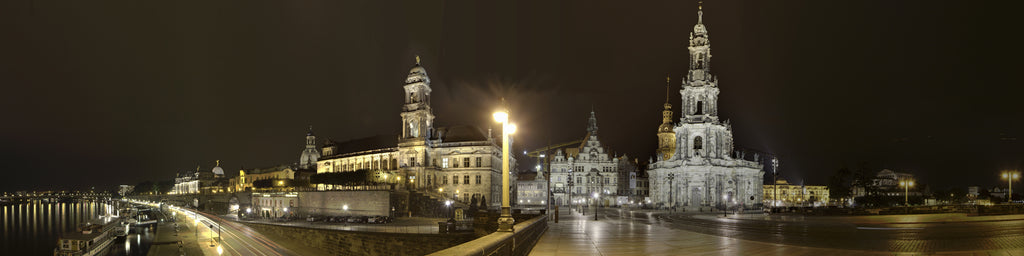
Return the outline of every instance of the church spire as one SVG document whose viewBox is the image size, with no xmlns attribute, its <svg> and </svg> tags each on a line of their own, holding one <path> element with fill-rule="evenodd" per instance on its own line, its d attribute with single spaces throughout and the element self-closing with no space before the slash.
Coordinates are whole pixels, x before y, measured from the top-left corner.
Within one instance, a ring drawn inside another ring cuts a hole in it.
<svg viewBox="0 0 1024 256">
<path fill-rule="evenodd" d="M 698 1 L 698 24 L 702 24 L 702 15 L 703 17 L 702 7 L 703 1 Z"/>
<path fill-rule="evenodd" d="M 671 132 L 672 126 L 672 117 L 673 113 L 671 109 L 671 104 L 669 103 L 670 87 L 671 83 L 670 82 L 670 76 L 666 76 L 666 100 L 664 104 L 663 117 L 663 123 L 659 128 L 659 132 Z"/>
<path fill-rule="evenodd" d="M 588 120 L 588 126 L 587 131 L 592 135 L 596 135 L 598 130 L 596 115 L 592 105 L 592 111 L 590 112 L 590 116 Z"/>
</svg>

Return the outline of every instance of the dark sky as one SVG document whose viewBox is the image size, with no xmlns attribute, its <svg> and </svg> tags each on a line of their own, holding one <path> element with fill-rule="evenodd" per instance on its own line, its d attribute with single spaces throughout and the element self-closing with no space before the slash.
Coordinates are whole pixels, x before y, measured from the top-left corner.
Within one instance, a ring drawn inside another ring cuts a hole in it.
<svg viewBox="0 0 1024 256">
<path fill-rule="evenodd" d="M 513 106 L 513 118 L 519 125 L 518 142 L 529 148 L 583 137 L 590 108 L 597 109 L 602 142 L 616 152 L 646 158 L 654 153 L 666 75 L 672 76 L 672 104 L 678 108 L 680 76 L 686 72 L 686 39 L 696 20 L 696 1 L 212 1 L 63 1 L 16 0 L 0 2 L 0 123 L 0 158 L 6 178 L 0 181 L 0 191 L 77 188 L 172 178 L 176 171 L 211 167 L 218 158 L 228 171 L 298 161 L 308 124 L 322 138 L 341 140 L 399 132 L 403 80 L 418 54 L 433 81 L 433 103 L 438 125 L 466 124 L 494 126 L 489 116 L 504 96 Z M 1024 169 L 1024 126 L 1019 6 L 963 1 L 706 1 L 704 21 L 711 33 L 713 73 L 720 77 L 720 115 L 732 121 L 737 145 L 779 155 L 785 178 L 821 185 L 841 166 L 895 169 L 916 174 L 922 182 L 938 187 L 997 184 L 999 169 Z"/>
</svg>

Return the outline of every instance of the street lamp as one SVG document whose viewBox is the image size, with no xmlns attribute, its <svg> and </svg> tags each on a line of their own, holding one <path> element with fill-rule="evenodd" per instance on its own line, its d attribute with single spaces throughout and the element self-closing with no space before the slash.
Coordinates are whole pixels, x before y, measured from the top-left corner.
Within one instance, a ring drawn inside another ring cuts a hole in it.
<svg viewBox="0 0 1024 256">
<path fill-rule="evenodd" d="M 572 196 L 574 192 L 574 180 L 573 175 L 575 167 L 575 163 L 571 162 L 569 167 L 568 174 L 568 183 L 567 181 L 568 188 L 568 199 L 569 203 L 570 213 L 573 208 L 573 201 Z"/>
<path fill-rule="evenodd" d="M 199 221 L 196 217 L 196 219 L 194 219 L 194 222 L 195 236 L 198 244 L 198 225 Z"/>
<path fill-rule="evenodd" d="M 772 162 L 773 166 L 773 197 L 772 195 L 773 203 L 773 207 L 777 207 L 779 205 L 777 205 L 779 200 L 777 196 L 777 169 L 779 164 L 777 158 L 773 158 Z"/>
<path fill-rule="evenodd" d="M 598 209 L 597 209 L 600 205 L 598 201 L 599 195 L 600 194 L 595 192 L 593 195 L 594 199 L 594 202 L 598 204 L 594 209 L 595 209 L 594 218 L 595 221 L 598 220 Z"/>
<path fill-rule="evenodd" d="M 222 255 L 223 254 L 223 250 L 221 245 L 218 245 L 217 247 L 217 251 L 218 255 Z"/>
<path fill-rule="evenodd" d="M 908 191 L 909 193 L 909 187 L 913 187 L 914 185 L 914 181 L 912 180 L 905 180 L 899 182 L 899 186 L 904 188 L 905 190 L 905 205 L 909 207 L 909 196 Z"/>
<path fill-rule="evenodd" d="M 451 207 L 452 201 L 450 200 L 446 200 L 445 203 L 446 208 L 448 208 L 449 212 L 449 217 L 450 217 L 448 221 L 450 222 L 454 222 L 454 217 L 452 213 L 452 209 Z"/>
<path fill-rule="evenodd" d="M 498 220 L 498 231 L 503 232 L 512 232 L 513 228 L 514 220 L 511 215 L 509 202 L 510 198 L 509 192 L 510 180 L 509 174 L 510 170 L 509 149 L 509 135 L 514 133 L 516 129 L 515 124 L 509 123 L 509 114 L 506 109 L 505 111 L 494 112 L 493 116 L 496 122 L 502 123 L 502 197 L 501 214 Z"/>
<path fill-rule="evenodd" d="M 1012 203 L 1012 181 L 1020 178 L 1020 174 L 1019 172 L 1011 171 L 1004 171 L 1002 174 L 1002 178 L 1007 180 L 1008 184 L 1008 191 L 1007 196 L 1009 204 L 1010 203 Z"/>
<path fill-rule="evenodd" d="M 728 194 L 724 195 L 723 196 L 723 208 L 724 206 L 723 213 L 723 217 L 727 217 L 728 205 Z"/>
<path fill-rule="evenodd" d="M 667 179 L 668 177 L 670 189 L 670 195 L 669 199 L 670 203 L 669 207 L 671 207 L 671 210 L 675 211 L 675 205 L 676 203 L 674 199 L 674 186 L 673 181 L 675 177 L 674 173 L 669 173 Z"/>
</svg>

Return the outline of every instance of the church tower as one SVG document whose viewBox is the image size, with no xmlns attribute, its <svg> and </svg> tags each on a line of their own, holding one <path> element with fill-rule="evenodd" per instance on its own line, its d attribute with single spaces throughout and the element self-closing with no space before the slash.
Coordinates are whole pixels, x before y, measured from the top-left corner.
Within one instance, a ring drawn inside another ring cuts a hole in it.
<svg viewBox="0 0 1024 256">
<path fill-rule="evenodd" d="M 308 131 L 306 135 L 306 143 L 305 148 L 300 156 L 300 160 L 299 165 L 302 169 L 315 168 L 319 157 L 321 156 L 319 152 L 316 148 L 316 141 L 315 136 L 312 131 L 312 126 L 310 126 Z"/>
<path fill-rule="evenodd" d="M 670 91 L 670 77 L 666 77 L 666 100 L 664 104 L 664 109 L 662 113 L 663 118 L 662 123 L 659 127 L 657 132 L 659 148 L 656 150 L 662 159 L 660 160 L 670 160 L 675 151 L 676 137 L 673 128 L 672 120 L 673 114 L 669 101 Z"/>
<path fill-rule="evenodd" d="M 682 98 L 682 123 L 717 123 L 718 119 L 717 103 L 719 91 L 717 84 L 717 78 L 710 73 L 711 50 L 708 32 L 702 21 L 702 7 L 698 9 L 698 21 L 689 37 L 689 69 L 684 80 L 680 91 Z"/>
<path fill-rule="evenodd" d="M 596 115 L 593 109 L 591 110 L 590 116 L 588 120 L 588 125 L 587 129 L 588 133 L 592 136 L 596 136 L 597 134 L 598 128 L 597 124 Z"/>
<path fill-rule="evenodd" d="M 405 82 L 404 88 L 405 96 L 405 103 L 401 114 L 403 126 L 401 139 L 424 139 L 429 138 L 433 128 L 433 124 L 434 116 L 430 107 L 430 80 L 425 70 L 420 64 L 420 59 L 417 55 L 416 63 L 409 73 Z"/>
</svg>

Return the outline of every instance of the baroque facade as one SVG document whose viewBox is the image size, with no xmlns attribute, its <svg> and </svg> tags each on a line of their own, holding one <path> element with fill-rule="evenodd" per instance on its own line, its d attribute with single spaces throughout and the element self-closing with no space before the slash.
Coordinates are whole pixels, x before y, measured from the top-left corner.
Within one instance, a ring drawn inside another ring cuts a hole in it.
<svg viewBox="0 0 1024 256">
<path fill-rule="evenodd" d="M 404 189 L 437 195 L 460 202 L 469 203 L 474 198 L 485 201 L 492 208 L 500 208 L 501 199 L 501 138 L 494 139 L 490 130 L 486 132 L 474 126 L 435 127 L 430 98 L 431 81 L 417 56 L 416 62 L 409 72 L 403 87 L 404 103 L 400 114 L 402 131 L 397 140 L 390 136 L 378 136 L 337 143 L 329 140 L 322 148 L 322 155 L 317 161 L 317 173 L 354 171 L 363 169 L 370 170 L 378 182 L 394 184 L 396 189 Z M 336 189 L 330 185 L 319 184 L 317 189 L 324 190 Z M 515 170 L 515 159 L 510 157 L 510 164 Z M 510 184 L 512 191 L 516 185 Z"/>
<path fill-rule="evenodd" d="M 790 184 L 786 179 L 779 179 L 775 184 L 767 185 L 763 185 L 764 193 L 764 201 L 767 205 L 778 206 L 813 206 L 815 207 L 825 205 L 829 203 L 829 190 L 826 186 L 802 185 Z"/>
<path fill-rule="evenodd" d="M 619 159 L 609 155 L 598 139 L 598 126 L 595 112 L 591 111 L 588 121 L 587 134 L 583 141 L 575 148 L 557 149 L 550 165 L 550 172 L 553 195 L 553 204 L 563 206 L 573 204 L 591 204 L 598 200 L 603 205 L 616 205 L 618 192 L 621 191 L 620 184 L 619 165 Z"/>
<path fill-rule="evenodd" d="M 689 67 L 680 90 L 682 100 L 681 117 L 678 124 L 671 124 L 672 115 L 671 105 L 666 101 L 661 124 L 658 129 L 659 144 L 657 160 L 649 171 L 651 200 L 655 206 L 696 208 L 701 207 L 753 207 L 761 204 L 763 198 L 762 189 L 763 176 L 762 165 L 756 162 L 733 157 L 733 139 L 731 127 L 728 121 L 720 121 L 718 113 L 718 100 L 719 90 L 717 77 L 710 73 L 711 52 L 708 32 L 702 21 L 703 11 L 699 8 L 698 21 L 690 35 L 689 44 Z"/>
</svg>

